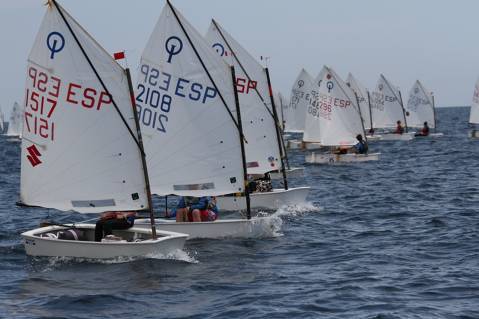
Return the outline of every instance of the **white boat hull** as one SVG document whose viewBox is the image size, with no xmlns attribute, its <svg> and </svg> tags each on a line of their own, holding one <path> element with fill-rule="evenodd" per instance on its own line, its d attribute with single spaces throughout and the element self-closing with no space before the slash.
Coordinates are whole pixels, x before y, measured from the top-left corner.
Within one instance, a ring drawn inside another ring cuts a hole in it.
<svg viewBox="0 0 479 319">
<path fill-rule="evenodd" d="M 316 150 L 321 148 L 322 147 L 320 143 L 310 142 L 305 142 L 304 145 L 304 149 L 309 150 Z"/>
<path fill-rule="evenodd" d="M 442 133 L 430 133 L 429 135 L 425 136 L 414 136 L 417 138 L 439 138 L 444 136 L 444 134 Z"/>
<path fill-rule="evenodd" d="M 414 132 L 410 132 L 412 133 L 397 134 L 393 133 L 389 134 L 382 134 L 380 140 L 383 141 L 409 141 L 414 139 L 415 138 L 414 134 L 416 133 Z"/>
<path fill-rule="evenodd" d="M 227 238 L 259 238 L 270 237 L 274 235 L 275 231 L 280 230 L 275 228 L 275 225 L 269 217 L 255 217 L 249 220 L 245 219 L 229 219 L 221 220 L 221 219 L 211 222 L 177 222 L 173 220 L 156 219 L 156 225 L 157 229 L 188 234 L 188 240 L 202 238 L 210 239 Z M 139 219 L 135 221 L 135 227 L 140 227 L 149 228 L 149 219 Z"/>
<path fill-rule="evenodd" d="M 187 235 L 165 231 L 157 231 L 158 239 L 151 239 L 151 229 L 141 228 L 136 226 L 126 230 L 117 231 L 113 231 L 114 234 L 124 238 L 128 238 L 132 241 L 95 242 L 93 239 L 95 226 L 94 224 L 76 224 L 75 227 L 86 231 L 88 235 L 88 241 L 58 239 L 49 237 L 40 237 L 41 234 L 54 233 L 68 228 L 61 226 L 49 226 L 35 229 L 21 234 L 24 240 L 24 244 L 27 255 L 36 256 L 67 257 L 73 257 L 93 259 L 109 259 L 119 257 L 136 257 L 154 255 L 154 256 L 161 255 L 166 256 L 175 251 L 183 248 Z"/>
<path fill-rule="evenodd" d="M 288 178 L 292 178 L 303 177 L 304 169 L 303 167 L 294 167 L 285 171 Z M 276 172 L 271 172 L 270 174 L 270 178 L 276 180 L 281 179 L 283 178 L 283 174 L 280 172 Z"/>
<path fill-rule="evenodd" d="M 311 152 L 313 153 L 306 155 L 305 160 L 307 163 L 316 164 L 322 164 L 345 163 L 362 162 L 373 161 L 378 161 L 380 153 L 358 154 L 333 154 L 329 153 L 325 154 Z"/>
<path fill-rule="evenodd" d="M 301 149 L 303 144 L 302 141 L 298 140 L 288 140 L 287 143 L 287 149 Z"/>
<path fill-rule="evenodd" d="M 469 133 L 469 137 L 472 138 L 479 138 L 479 130 L 471 130 Z"/>
<path fill-rule="evenodd" d="M 367 141 L 376 141 L 381 140 L 382 136 L 383 135 L 366 135 Z"/>
<path fill-rule="evenodd" d="M 271 192 L 255 193 L 250 194 L 250 204 L 252 209 L 277 209 L 283 206 L 300 204 L 305 202 L 310 189 L 309 187 L 299 187 L 295 188 L 289 188 L 288 190 L 280 189 L 275 189 Z M 244 196 L 221 196 L 216 199 L 219 210 L 232 211 L 246 210 L 246 200 Z"/>
</svg>

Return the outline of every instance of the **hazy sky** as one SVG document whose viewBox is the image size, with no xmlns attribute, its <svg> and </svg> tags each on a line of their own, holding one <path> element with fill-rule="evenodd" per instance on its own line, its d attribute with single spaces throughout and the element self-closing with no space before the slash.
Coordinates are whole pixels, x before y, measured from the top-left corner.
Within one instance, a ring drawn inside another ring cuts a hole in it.
<svg viewBox="0 0 479 319">
<path fill-rule="evenodd" d="M 293 82 L 302 67 L 314 76 L 319 72 L 323 64 L 333 67 L 344 79 L 350 71 L 368 88 L 373 89 L 381 72 L 406 95 L 415 80 L 420 79 L 426 88 L 435 92 L 437 106 L 470 105 L 474 84 L 479 74 L 479 50 L 477 14 L 479 10 L 479 1 L 475 0 L 237 0 L 173 0 L 172 2 L 201 33 L 205 35 L 212 16 L 254 56 L 271 56 L 269 63 L 274 89 L 282 92 L 288 99 Z M 140 55 L 165 3 L 165 0 L 59 0 L 61 4 L 110 52 L 126 49 L 130 67 L 135 70 Z M 44 0 L 0 0 L 0 35 L 1 51 L 0 106 L 9 112 L 14 101 L 22 102 L 25 79 L 26 59 L 45 11 Z"/>
</svg>

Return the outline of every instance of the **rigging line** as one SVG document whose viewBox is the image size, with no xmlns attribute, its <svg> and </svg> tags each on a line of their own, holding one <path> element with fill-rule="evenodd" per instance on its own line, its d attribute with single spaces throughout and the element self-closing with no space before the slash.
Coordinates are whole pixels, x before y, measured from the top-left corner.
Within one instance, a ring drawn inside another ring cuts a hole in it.
<svg viewBox="0 0 479 319">
<path fill-rule="evenodd" d="M 56 0 L 52 0 L 56 8 L 59 12 L 62 18 L 75 40 L 83 54 L 88 63 L 102 86 L 111 99 L 114 107 L 121 119 L 124 124 L 127 128 L 131 136 L 142 153 L 143 153 L 142 147 L 140 146 L 139 142 L 136 137 L 132 130 L 128 124 L 125 118 L 119 109 L 113 97 L 110 93 L 108 89 L 91 61 L 73 30 L 64 15 L 61 8 L 57 3 Z M 123 72 L 125 70 L 122 68 Z"/>
<path fill-rule="evenodd" d="M 169 0 L 166 1 L 168 5 L 172 11 L 178 23 L 185 35 L 195 54 L 199 60 L 210 81 L 211 81 L 217 92 L 227 111 L 241 135 L 241 138 L 247 143 L 245 136 L 241 133 L 242 131 L 238 123 L 231 112 L 228 106 L 216 84 L 199 54 L 190 37 L 179 18 L 174 8 Z"/>
<path fill-rule="evenodd" d="M 228 47 L 228 48 L 234 57 L 234 58 L 240 67 L 241 69 L 251 83 L 251 79 L 249 75 L 237 57 L 236 53 L 233 50 L 228 41 L 227 41 L 220 28 L 214 19 L 212 19 L 212 21 L 219 33 L 222 38 L 225 42 Z M 269 108 L 267 106 L 267 104 L 262 96 L 259 92 L 256 86 L 255 85 L 254 89 L 267 111 L 271 116 L 276 123 L 277 121 Z"/>
</svg>

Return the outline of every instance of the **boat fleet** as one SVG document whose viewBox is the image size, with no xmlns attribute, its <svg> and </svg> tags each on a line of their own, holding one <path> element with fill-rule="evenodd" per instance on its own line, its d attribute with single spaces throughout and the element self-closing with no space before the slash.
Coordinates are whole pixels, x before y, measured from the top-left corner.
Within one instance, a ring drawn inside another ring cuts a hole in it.
<svg viewBox="0 0 479 319">
<path fill-rule="evenodd" d="M 321 164 L 341 162 L 354 162 L 375 161 L 379 159 L 379 153 L 368 152 L 363 154 L 351 153 L 341 151 L 354 146 L 359 141 L 355 138 L 359 135 L 368 142 L 379 141 L 409 141 L 418 136 L 425 137 L 410 129 L 422 129 L 426 121 L 433 132 L 426 135 L 430 137 L 441 137 L 443 133 L 436 133 L 436 120 L 435 103 L 433 94 L 424 88 L 420 81 L 416 81 L 410 91 L 407 103 L 403 102 L 401 91 L 382 74 L 379 77 L 375 90 L 370 93 L 350 72 L 344 82 L 331 67 L 325 66 L 314 80 L 306 70 L 301 70 L 292 87 L 290 103 L 283 105 L 284 125 L 284 131 L 288 133 L 302 133 L 302 139 L 289 139 L 286 146 L 290 149 L 312 150 L 305 156 L 305 162 Z M 398 126 L 402 129 L 400 133 L 395 130 Z"/>
<path fill-rule="evenodd" d="M 6 135 L 19 137 L 21 152 L 20 206 L 54 209 L 69 214 L 73 212 L 92 214 L 113 211 L 137 211 L 147 215 L 136 220 L 133 227 L 114 231 L 114 236 L 98 242 L 94 240 L 95 224 L 85 222 L 71 223 L 53 223 L 22 233 L 26 254 L 33 256 L 61 256 L 99 259 L 123 257 L 167 256 L 182 248 L 188 238 L 243 238 L 269 236 L 273 228 L 271 218 L 254 213 L 260 210 L 275 210 L 283 206 L 305 204 L 309 186 L 291 187 L 289 180 L 303 176 L 303 167 L 290 167 L 287 149 L 306 150 L 305 163 L 316 164 L 347 163 L 379 160 L 380 154 L 372 152 L 356 153 L 341 151 L 357 144 L 359 134 L 367 141 L 410 140 L 416 136 L 410 129 L 421 128 L 426 121 L 432 129 L 436 128 L 434 97 L 418 80 L 412 87 L 407 102 L 403 103 L 401 91 L 381 74 L 374 91 L 370 92 L 350 73 L 345 81 L 330 67 L 324 66 L 315 79 L 303 68 L 294 83 L 289 104 L 282 94 L 273 92 L 269 69 L 264 67 L 215 19 L 203 37 L 168 0 L 142 52 L 135 82 L 131 77 L 130 70 L 121 63 L 125 52 L 109 53 L 55 0 L 48 0 L 46 12 L 28 57 L 24 104 L 14 104 Z M 155 213 L 151 197 L 188 196 L 195 197 L 214 196 L 221 211 L 231 211 L 235 217 L 206 222 L 177 222 Z M 253 191 L 249 186 L 255 179 L 266 177 L 276 186 L 268 191 Z M 477 82 L 470 123 L 479 123 L 479 95 Z M 405 125 L 405 134 L 392 134 L 398 120 Z M 3 114 L 0 108 L 0 131 L 5 132 Z M 291 139 L 291 134 L 302 133 L 302 139 Z"/>
</svg>

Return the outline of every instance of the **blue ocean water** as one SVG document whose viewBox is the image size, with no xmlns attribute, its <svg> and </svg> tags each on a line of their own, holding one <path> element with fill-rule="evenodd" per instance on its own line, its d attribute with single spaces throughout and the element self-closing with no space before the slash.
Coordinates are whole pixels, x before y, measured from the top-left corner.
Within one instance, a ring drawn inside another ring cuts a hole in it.
<svg viewBox="0 0 479 319">
<path fill-rule="evenodd" d="M 282 219 L 282 229 L 276 237 L 259 239 L 197 240 L 186 243 L 185 253 L 170 259 L 121 260 L 105 262 L 48 258 L 30 258 L 25 255 L 19 234 L 23 231 L 36 227 L 41 219 L 46 217 L 63 218 L 60 213 L 43 209 L 20 208 L 15 206 L 19 191 L 19 145 L 0 136 L 0 318 L 323 318 L 479 318 L 479 141 L 467 138 L 468 108 L 438 109 L 438 130 L 446 135 L 442 138 L 416 140 L 409 142 L 378 142 L 370 144 L 370 150 L 382 152 L 380 162 L 357 165 L 306 166 L 304 179 L 290 181 L 292 185 L 309 184 L 312 189 L 306 206 L 278 210 L 273 217 Z M 290 152 L 291 164 L 303 165 L 304 152 Z M 72 216 L 80 221 L 83 216 Z"/>
</svg>

